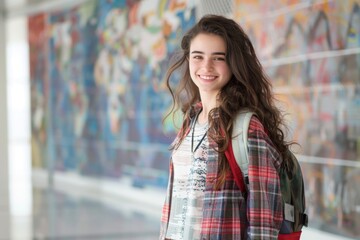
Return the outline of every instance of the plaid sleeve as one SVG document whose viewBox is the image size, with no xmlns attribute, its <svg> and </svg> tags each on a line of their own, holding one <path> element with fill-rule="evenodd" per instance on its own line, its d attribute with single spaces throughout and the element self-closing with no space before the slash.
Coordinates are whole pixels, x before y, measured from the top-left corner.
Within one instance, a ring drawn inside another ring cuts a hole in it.
<svg viewBox="0 0 360 240">
<path fill-rule="evenodd" d="M 251 119 L 248 136 L 249 158 L 249 167 L 248 171 L 249 177 L 249 193 L 247 201 L 247 216 L 249 221 L 248 234 L 249 239 L 277 239 L 283 216 L 280 183 L 276 167 L 274 165 L 279 166 L 278 161 L 280 160 L 280 156 L 274 147 L 264 130 L 263 126 L 255 116 Z"/>
<path fill-rule="evenodd" d="M 169 180 L 168 184 L 167 193 L 164 204 L 163 204 L 161 220 L 160 225 L 160 231 L 159 240 L 161 240 L 165 239 L 166 232 L 167 230 L 170 212 L 171 200 L 172 189 L 173 181 L 173 164 L 171 160 L 169 168 Z"/>
</svg>

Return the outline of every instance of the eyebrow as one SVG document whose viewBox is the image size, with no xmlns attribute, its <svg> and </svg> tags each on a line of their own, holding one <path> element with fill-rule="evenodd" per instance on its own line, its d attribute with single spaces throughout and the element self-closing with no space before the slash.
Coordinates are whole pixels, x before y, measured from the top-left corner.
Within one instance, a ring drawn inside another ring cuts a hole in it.
<svg viewBox="0 0 360 240">
<path fill-rule="evenodd" d="M 210 55 L 224 55 L 225 56 L 226 55 L 225 52 L 214 52 Z M 191 54 L 204 54 L 204 52 L 198 51 L 192 51 Z"/>
</svg>

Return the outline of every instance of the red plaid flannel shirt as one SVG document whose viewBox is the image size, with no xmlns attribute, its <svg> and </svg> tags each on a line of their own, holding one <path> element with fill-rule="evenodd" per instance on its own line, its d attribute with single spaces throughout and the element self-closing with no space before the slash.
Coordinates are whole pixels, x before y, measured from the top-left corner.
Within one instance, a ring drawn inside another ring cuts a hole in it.
<svg viewBox="0 0 360 240">
<path fill-rule="evenodd" d="M 215 239 L 228 240 L 251 239 L 277 239 L 283 218 L 281 193 L 279 177 L 277 172 L 281 163 L 281 158 L 264 130 L 263 126 L 256 117 L 253 117 L 250 123 L 248 135 L 249 153 L 249 189 L 247 199 L 243 197 L 235 182 L 232 173 L 230 172 L 223 187 L 219 190 L 214 190 L 213 186 L 217 171 L 217 152 L 212 149 L 208 149 L 214 153 L 207 155 L 216 157 L 212 159 L 208 158 L 207 168 L 206 187 L 204 201 L 201 240 Z M 166 200 L 163 209 L 161 221 L 160 239 L 165 240 L 170 211 L 173 176 L 173 166 L 170 162 L 170 174 Z"/>
</svg>

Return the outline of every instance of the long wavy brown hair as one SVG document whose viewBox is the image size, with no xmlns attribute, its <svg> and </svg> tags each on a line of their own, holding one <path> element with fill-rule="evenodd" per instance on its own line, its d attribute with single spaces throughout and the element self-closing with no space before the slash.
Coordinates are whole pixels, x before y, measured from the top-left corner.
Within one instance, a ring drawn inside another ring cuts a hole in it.
<svg viewBox="0 0 360 240">
<path fill-rule="evenodd" d="M 224 153 L 230 141 L 233 123 L 233 120 L 238 112 L 245 108 L 252 110 L 257 116 L 277 150 L 283 155 L 283 159 L 287 159 L 285 155 L 289 145 L 284 139 L 284 134 L 283 130 L 285 126 L 280 110 L 275 105 L 275 100 L 272 90 L 272 86 L 263 69 L 257 57 L 253 46 L 249 38 L 239 24 L 232 20 L 222 16 L 214 15 L 206 15 L 183 36 L 181 43 L 181 50 L 176 57 L 166 73 L 166 82 L 173 99 L 173 105 L 172 110 L 168 116 L 180 109 L 184 117 L 181 129 L 178 135 L 178 142 L 172 146 L 176 149 L 185 137 L 190 124 L 190 120 L 195 114 L 193 106 L 200 102 L 200 96 L 198 88 L 191 80 L 188 61 L 191 41 L 200 33 L 213 34 L 217 35 L 223 38 L 226 44 L 226 60 L 232 73 L 230 81 L 223 87 L 218 96 L 218 107 L 210 111 L 208 122 L 210 126 L 208 136 L 216 143 L 219 154 L 219 169 L 216 188 L 220 187 L 224 182 L 229 169 L 229 165 Z M 178 72 L 181 74 L 179 82 L 172 88 L 171 81 L 174 72 Z"/>
</svg>

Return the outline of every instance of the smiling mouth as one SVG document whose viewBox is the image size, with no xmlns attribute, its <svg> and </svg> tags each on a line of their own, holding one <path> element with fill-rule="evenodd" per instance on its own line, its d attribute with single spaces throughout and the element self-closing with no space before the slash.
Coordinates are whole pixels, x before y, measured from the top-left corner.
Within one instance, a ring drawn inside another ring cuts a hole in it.
<svg viewBox="0 0 360 240">
<path fill-rule="evenodd" d="M 198 75 L 199 78 L 206 80 L 213 80 L 217 77 L 215 76 L 201 75 Z"/>
</svg>

